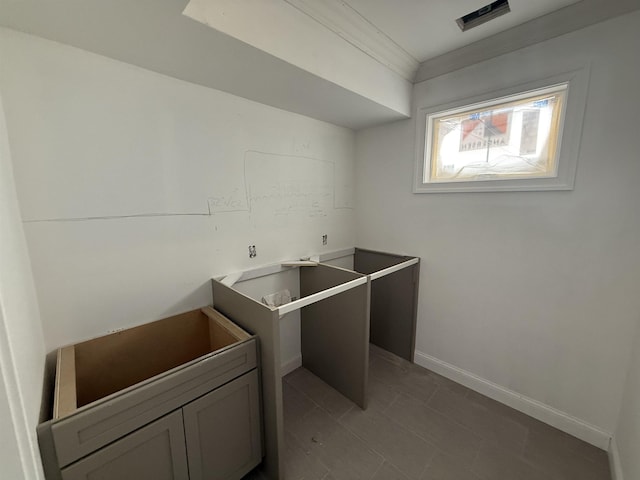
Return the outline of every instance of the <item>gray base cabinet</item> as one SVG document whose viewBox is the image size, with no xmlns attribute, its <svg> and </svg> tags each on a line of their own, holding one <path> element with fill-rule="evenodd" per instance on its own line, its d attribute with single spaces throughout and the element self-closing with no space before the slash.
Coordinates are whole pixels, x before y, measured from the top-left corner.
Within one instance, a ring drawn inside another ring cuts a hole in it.
<svg viewBox="0 0 640 480">
<path fill-rule="evenodd" d="M 261 397 L 258 376 L 257 339 L 209 307 L 60 349 L 58 353 L 54 414 L 52 419 L 38 426 L 38 438 L 46 479 L 51 480 L 239 480 L 262 461 Z"/>
<path fill-rule="evenodd" d="M 300 308 L 301 326 L 301 350 L 304 367 L 363 409 L 367 409 L 368 389 L 369 347 L 370 341 L 413 362 L 420 258 L 360 249 L 348 249 L 332 255 L 320 255 L 320 262 L 346 259 L 340 266 L 311 262 L 291 262 L 244 272 L 238 282 L 286 272 L 292 267 L 301 266 L 299 274 L 300 299 L 274 309 L 243 293 L 240 286 L 234 288 L 233 283 L 212 279 L 213 304 L 217 310 L 260 338 L 261 376 L 264 423 L 265 454 L 261 473 L 271 480 L 284 479 L 286 443 L 284 433 L 284 411 L 282 393 L 280 330 L 280 317 Z M 345 269 L 343 265 L 350 262 L 349 256 L 353 256 L 352 265 L 356 270 Z M 280 283 L 277 279 L 263 284 L 272 286 Z"/>
</svg>

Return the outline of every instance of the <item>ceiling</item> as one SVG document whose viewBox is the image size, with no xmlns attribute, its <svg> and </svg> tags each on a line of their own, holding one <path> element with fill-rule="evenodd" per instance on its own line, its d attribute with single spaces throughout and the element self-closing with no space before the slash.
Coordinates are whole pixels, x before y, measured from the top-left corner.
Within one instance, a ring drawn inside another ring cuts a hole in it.
<svg viewBox="0 0 640 480">
<path fill-rule="evenodd" d="M 412 82 L 421 81 L 640 8 L 639 0 L 510 0 L 512 12 L 464 33 L 458 29 L 454 19 L 486 4 L 488 0 L 115 0 L 0 0 L 0 26 L 35 35 L 190 82 L 223 91 L 255 101 L 357 130 L 378 124 L 411 117 Z M 183 14 L 193 4 L 211 8 L 209 17 L 200 19 Z"/>
<path fill-rule="evenodd" d="M 379 29 L 420 63 L 424 61 L 490 36 L 566 6 L 577 2 L 579 0 L 509 0 L 511 12 L 466 32 L 462 32 L 454 20 L 492 2 L 490 0 L 342 0 Z"/>
</svg>

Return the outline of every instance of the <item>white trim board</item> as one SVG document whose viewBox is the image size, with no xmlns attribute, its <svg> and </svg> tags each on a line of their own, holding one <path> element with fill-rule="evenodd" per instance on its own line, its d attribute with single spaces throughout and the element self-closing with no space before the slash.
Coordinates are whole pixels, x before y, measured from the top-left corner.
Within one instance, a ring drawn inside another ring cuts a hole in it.
<svg viewBox="0 0 640 480">
<path fill-rule="evenodd" d="M 614 435 L 611 439 L 608 451 L 608 455 L 609 459 L 611 475 L 612 480 L 624 480 L 622 465 L 616 440 Z"/>
<path fill-rule="evenodd" d="M 349 290 L 358 286 L 366 284 L 369 279 L 365 276 L 347 282 L 321 291 L 317 293 L 306 296 L 298 300 L 287 303 L 277 308 L 280 318 L 286 314 L 330 297 Z"/>
<path fill-rule="evenodd" d="M 419 258 L 414 258 L 409 260 L 376 272 L 368 275 L 372 281 L 377 279 L 391 274 L 408 267 L 419 263 Z"/>
<path fill-rule="evenodd" d="M 302 366 L 302 354 L 298 354 L 290 359 L 281 363 L 281 376 L 283 377 L 292 372 L 298 368 Z"/>
<path fill-rule="evenodd" d="M 608 450 L 612 434 L 604 431 L 595 426 L 552 407 L 487 380 L 458 367 L 416 350 L 414 359 L 415 363 L 446 377 L 471 389 L 571 435 L 604 450 Z"/>
</svg>

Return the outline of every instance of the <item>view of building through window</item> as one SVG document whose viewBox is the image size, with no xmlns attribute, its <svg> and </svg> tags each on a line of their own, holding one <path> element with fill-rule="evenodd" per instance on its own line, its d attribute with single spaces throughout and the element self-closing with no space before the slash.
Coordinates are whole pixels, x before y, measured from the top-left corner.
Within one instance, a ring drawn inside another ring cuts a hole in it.
<svg viewBox="0 0 640 480">
<path fill-rule="evenodd" d="M 470 106 L 429 115 L 427 119 L 427 144 L 424 173 L 424 182 L 441 182 L 552 177 L 556 175 L 562 114 L 566 98 L 567 84 L 560 85 Z"/>
</svg>

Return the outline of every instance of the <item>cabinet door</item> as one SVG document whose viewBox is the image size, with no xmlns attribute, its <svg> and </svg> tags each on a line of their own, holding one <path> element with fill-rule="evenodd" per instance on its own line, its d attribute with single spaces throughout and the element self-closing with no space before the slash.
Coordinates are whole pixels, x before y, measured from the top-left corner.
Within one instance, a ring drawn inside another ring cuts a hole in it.
<svg viewBox="0 0 640 480">
<path fill-rule="evenodd" d="M 190 480 L 239 480 L 261 461 L 262 453 L 257 370 L 254 370 L 246 374 L 183 407 L 183 411 Z"/>
<path fill-rule="evenodd" d="M 189 480 L 182 416 L 182 411 L 178 410 L 126 436 L 67 467 L 62 470 L 62 480 L 140 480 L 144 479 L 163 480 Z"/>
</svg>

